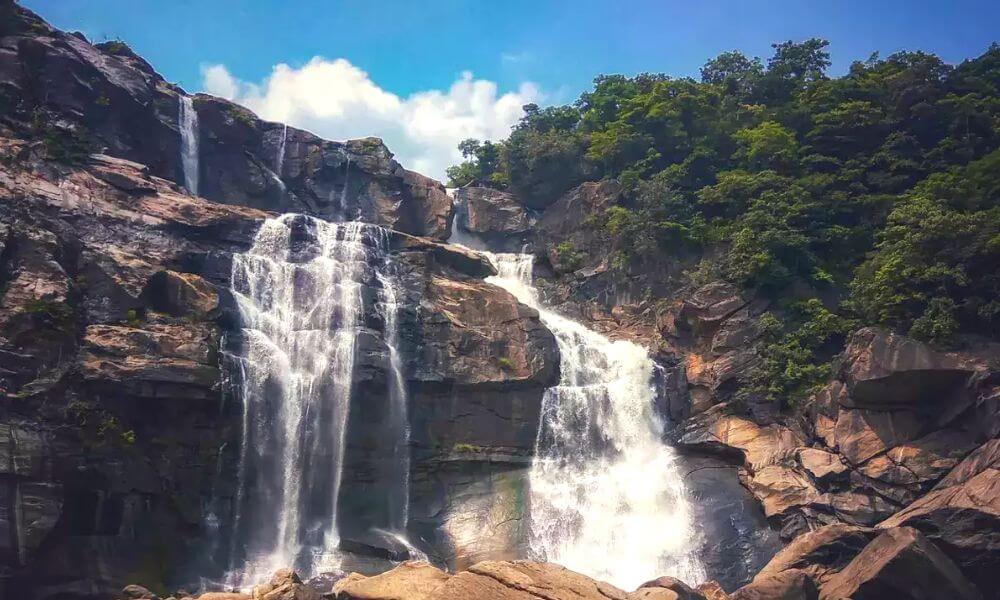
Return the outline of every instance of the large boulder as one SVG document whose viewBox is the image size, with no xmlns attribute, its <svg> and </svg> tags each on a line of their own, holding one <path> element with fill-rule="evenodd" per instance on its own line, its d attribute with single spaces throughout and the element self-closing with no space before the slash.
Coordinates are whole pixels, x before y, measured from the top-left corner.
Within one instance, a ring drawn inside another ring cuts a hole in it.
<svg viewBox="0 0 1000 600">
<path fill-rule="evenodd" d="M 848 406 L 865 407 L 917 407 L 927 404 L 942 406 L 964 387 L 976 369 L 975 365 L 956 354 L 938 352 L 916 340 L 875 328 L 866 328 L 853 333 L 840 363 L 840 377 L 846 384 L 850 393 L 844 397 Z"/>
<path fill-rule="evenodd" d="M 984 590 L 995 588 L 997 580 L 997 570 L 1000 566 L 1000 440 L 994 439 L 981 446 L 953 469 L 932 491 L 879 524 L 879 528 L 888 529 L 902 526 L 911 527 L 921 531 L 958 564 L 965 573 Z"/>
<path fill-rule="evenodd" d="M 818 600 L 818 591 L 814 582 L 805 572 L 793 569 L 792 569 L 756 578 L 749 584 L 737 590 L 730 595 L 731 600 Z"/>
<path fill-rule="evenodd" d="M 519 204 L 513 194 L 485 187 L 465 187 L 456 190 L 455 197 L 460 205 L 460 217 L 459 226 L 467 231 L 489 238 L 498 236 L 509 237 L 519 237 L 529 232 L 533 223 L 523 205 Z"/>
<path fill-rule="evenodd" d="M 906 527 L 888 529 L 873 541 L 844 568 L 824 583 L 821 589 L 821 598 L 832 600 L 851 598 L 855 600 L 880 600 L 888 598 L 903 600 L 934 600 L 945 598 L 960 600 L 978 600 L 983 597 L 947 556 L 917 530 Z"/>
<path fill-rule="evenodd" d="M 800 535 L 774 556 L 770 562 L 756 575 L 755 580 L 773 576 L 788 570 L 798 570 L 805 573 L 815 581 L 821 584 L 852 561 L 877 534 L 876 530 L 843 524 L 832 524 Z"/>
<path fill-rule="evenodd" d="M 562 195 L 558 200 L 548 207 L 539 219 L 535 231 L 536 246 L 559 272 L 577 271 L 583 269 L 591 275 L 609 268 L 609 243 L 600 229 L 593 226 L 592 222 L 609 208 L 616 205 L 621 194 L 621 187 L 614 181 L 586 182 Z"/>
<path fill-rule="evenodd" d="M 405 562 L 391 570 L 376 576 L 368 577 L 354 573 L 336 583 L 333 588 L 333 593 L 338 600 L 432 600 L 436 593 L 452 576 L 426 563 L 414 562 Z"/>
</svg>

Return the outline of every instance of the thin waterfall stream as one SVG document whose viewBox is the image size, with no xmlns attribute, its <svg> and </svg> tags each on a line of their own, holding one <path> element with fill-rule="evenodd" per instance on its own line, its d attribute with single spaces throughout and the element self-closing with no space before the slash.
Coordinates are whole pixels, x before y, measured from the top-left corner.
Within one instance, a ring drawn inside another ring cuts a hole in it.
<svg viewBox="0 0 1000 600">
<path fill-rule="evenodd" d="M 654 410 L 653 362 L 642 347 L 627 341 L 613 341 L 550 310 L 541 303 L 532 282 L 533 254 L 492 254 L 499 274 L 487 280 L 509 291 L 523 303 L 538 310 L 542 322 L 555 335 L 561 356 L 561 382 L 545 392 L 535 455 L 529 478 L 530 548 L 534 558 L 550 561 L 626 589 L 633 589 L 655 574 L 671 575 L 694 585 L 705 578 L 705 571 L 695 553 L 698 546 L 693 513 L 673 449 L 662 442 L 664 424 Z"/>
<path fill-rule="evenodd" d="M 191 97 L 181 94 L 179 98 L 178 126 L 181 136 L 181 162 L 185 187 L 193 195 L 199 195 L 199 169 L 198 116 Z"/>
</svg>

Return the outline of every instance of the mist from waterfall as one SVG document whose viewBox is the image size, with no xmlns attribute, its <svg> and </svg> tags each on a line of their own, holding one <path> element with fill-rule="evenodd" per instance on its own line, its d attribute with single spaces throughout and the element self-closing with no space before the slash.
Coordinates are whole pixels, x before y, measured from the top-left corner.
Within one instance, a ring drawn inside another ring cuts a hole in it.
<svg viewBox="0 0 1000 600">
<path fill-rule="evenodd" d="M 613 341 L 542 306 L 532 282 L 532 254 L 498 254 L 491 255 L 499 274 L 488 279 L 538 311 L 543 324 L 555 335 L 561 356 L 561 381 L 545 392 L 534 460 L 530 473 L 530 548 L 534 558 L 555 562 L 592 577 L 613 583 L 624 589 L 633 589 L 656 575 L 671 575 L 692 584 L 705 580 L 705 572 L 696 555 L 698 544 L 693 515 L 674 450 L 662 442 L 664 424 L 653 408 L 656 393 L 652 383 L 654 364 L 644 349 L 627 341 Z"/>
<path fill-rule="evenodd" d="M 263 222 L 248 253 L 233 255 L 232 286 L 242 320 L 243 352 L 238 359 L 244 415 L 239 479 L 230 560 L 229 584 L 238 586 L 265 578 L 276 569 L 291 566 L 308 575 L 338 567 L 337 515 L 358 332 L 365 324 L 364 288 L 378 285 L 390 361 L 391 427 L 402 429 L 393 451 L 399 456 L 409 453 L 406 438 L 405 380 L 398 348 L 399 289 L 387 259 L 388 231 L 360 222 L 330 223 L 303 215 L 289 214 Z M 409 455 L 398 474 L 401 504 L 388 526 L 405 528 Z"/>
<path fill-rule="evenodd" d="M 181 94 L 179 100 L 178 126 L 181 137 L 181 161 L 185 186 L 190 194 L 198 196 L 199 175 L 198 115 L 193 105 L 193 99 L 189 96 Z"/>
</svg>

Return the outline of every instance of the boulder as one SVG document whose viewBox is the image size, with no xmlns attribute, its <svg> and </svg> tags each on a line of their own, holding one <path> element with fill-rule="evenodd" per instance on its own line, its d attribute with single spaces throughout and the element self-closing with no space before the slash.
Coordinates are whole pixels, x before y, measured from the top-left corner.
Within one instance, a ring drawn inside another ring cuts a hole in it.
<svg viewBox="0 0 1000 600">
<path fill-rule="evenodd" d="M 878 525 L 882 530 L 905 526 L 920 530 L 961 567 L 963 571 L 984 590 L 994 588 L 997 580 L 997 570 L 1000 565 L 1000 440 L 994 439 L 974 451 L 950 472 L 932 491 Z"/>
<path fill-rule="evenodd" d="M 436 592 L 450 579 L 450 575 L 426 563 L 414 562 L 404 562 L 390 571 L 370 577 L 354 573 L 336 583 L 332 589 L 337 600 L 431 600 L 436 597 Z"/>
<path fill-rule="evenodd" d="M 729 596 L 733 600 L 818 600 L 818 591 L 815 584 L 806 572 L 790 569 L 756 578 L 749 584 L 738 589 Z"/>
<path fill-rule="evenodd" d="M 725 591 L 717 581 L 712 580 L 707 582 L 704 582 L 696 586 L 695 590 L 703 595 L 708 600 L 730 600 L 730 596 Z"/>
<path fill-rule="evenodd" d="M 849 393 L 844 399 L 848 407 L 886 408 L 917 407 L 928 404 L 942 406 L 957 392 L 963 388 L 977 368 L 956 354 L 937 352 L 925 344 L 897 334 L 874 328 L 863 328 L 852 335 L 840 361 L 839 371 L 840 379 L 846 383 Z"/>
<path fill-rule="evenodd" d="M 562 195 L 543 212 L 535 227 L 535 246 L 543 251 L 549 262 L 561 272 L 585 270 L 592 275 L 607 269 L 611 245 L 601 230 L 590 225 L 591 221 L 601 217 L 606 209 L 616 205 L 621 194 L 621 187 L 614 181 L 586 182 Z"/>
<path fill-rule="evenodd" d="M 664 576 L 642 584 L 636 591 L 629 595 L 629 600 L 706 600 L 704 595 L 676 578 Z"/>
<path fill-rule="evenodd" d="M 978 600 L 982 597 L 978 591 L 947 556 L 917 530 L 906 527 L 888 529 L 873 541 L 846 566 L 822 585 L 820 598 L 832 600 L 847 598 L 854 600 L 881 600 L 889 598 L 904 600 L 936 600 L 944 598 L 959 600 Z"/>
<path fill-rule="evenodd" d="M 685 299 L 679 314 L 679 321 L 684 323 L 692 330 L 699 333 L 715 327 L 742 308 L 747 305 L 748 301 L 735 285 L 725 282 L 715 282 L 704 285 Z"/>
<path fill-rule="evenodd" d="M 791 510 L 811 505 L 821 500 L 821 495 L 807 476 L 789 467 L 778 465 L 770 465 L 754 473 L 749 482 L 749 488 L 762 503 L 764 511 L 768 518 L 780 517 L 788 514 Z"/>
<path fill-rule="evenodd" d="M 553 600 L 628 600 L 628 594 L 606 583 L 597 581 L 553 563 L 541 563 L 526 561 L 501 562 L 495 561 L 484 561 L 451 578 L 439 591 L 439 600 L 467 600 L 471 598 L 495 598 L 499 600 L 524 600 L 542 598 Z"/>
<path fill-rule="evenodd" d="M 815 448 L 799 448 L 796 453 L 797 459 L 804 469 L 815 479 L 820 481 L 833 478 L 846 472 L 848 468 L 843 462 L 839 455 Z"/>
<path fill-rule="evenodd" d="M 315 590 L 305 585 L 294 570 L 285 568 L 275 572 L 269 582 L 255 587 L 252 594 L 253 600 L 321 600 L 321 595 Z"/>
<path fill-rule="evenodd" d="M 143 586 L 132 584 L 122 589 L 121 594 L 122 598 L 126 600 L 159 600 L 159 596 L 158 596 Z"/>
<path fill-rule="evenodd" d="M 741 454 L 747 467 L 755 472 L 767 466 L 779 463 L 793 456 L 797 448 L 803 446 L 803 440 L 789 428 L 777 423 L 763 426 L 745 418 L 733 415 L 719 414 L 725 407 L 720 408 L 698 416 L 687 423 L 679 441 L 680 445 L 692 448 L 700 448 L 730 454 L 735 451 Z"/>
<path fill-rule="evenodd" d="M 834 433 L 836 446 L 839 452 L 850 464 L 857 465 L 893 447 L 915 439 L 919 436 L 925 424 L 916 412 L 909 411 L 879 411 L 859 409 L 845 410 L 840 411 L 835 427 Z"/>
<path fill-rule="evenodd" d="M 533 224 L 525 209 L 511 193 L 484 187 L 466 187 L 457 189 L 455 195 L 462 208 L 459 226 L 466 230 L 486 237 L 497 236 L 519 236 L 528 232 Z"/>
<path fill-rule="evenodd" d="M 788 570 L 798 570 L 806 574 L 815 581 L 821 584 L 848 564 L 877 534 L 876 530 L 844 524 L 831 524 L 803 534 L 797 537 L 774 556 L 770 562 L 756 575 L 755 580 L 769 577 Z"/>
</svg>

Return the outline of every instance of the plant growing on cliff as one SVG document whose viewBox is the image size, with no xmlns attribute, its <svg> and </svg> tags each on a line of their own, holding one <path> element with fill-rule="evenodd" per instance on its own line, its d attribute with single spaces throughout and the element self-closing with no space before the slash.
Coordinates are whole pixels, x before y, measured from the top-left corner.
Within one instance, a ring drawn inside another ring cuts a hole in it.
<svg viewBox="0 0 1000 600">
<path fill-rule="evenodd" d="M 38 298 L 28 301 L 23 308 L 24 312 L 32 316 L 40 326 L 45 326 L 60 329 L 64 329 L 72 325 L 73 315 L 72 309 L 65 302 L 59 302 L 45 298 Z"/>
<path fill-rule="evenodd" d="M 784 321 L 769 311 L 760 317 L 757 324 L 760 341 L 759 351 L 762 361 L 751 377 L 751 385 L 742 393 L 756 395 L 768 401 L 777 402 L 786 407 L 793 405 L 806 397 L 825 382 L 831 374 L 831 360 L 839 350 L 850 331 L 858 325 L 855 321 L 841 317 L 830 311 L 816 298 L 794 303 L 789 307 Z"/>
<path fill-rule="evenodd" d="M 582 263 L 583 257 L 581 253 L 576 250 L 572 242 L 568 241 L 564 241 L 557 245 L 556 251 L 559 267 L 565 270 L 572 271 L 578 269 Z"/>
</svg>

